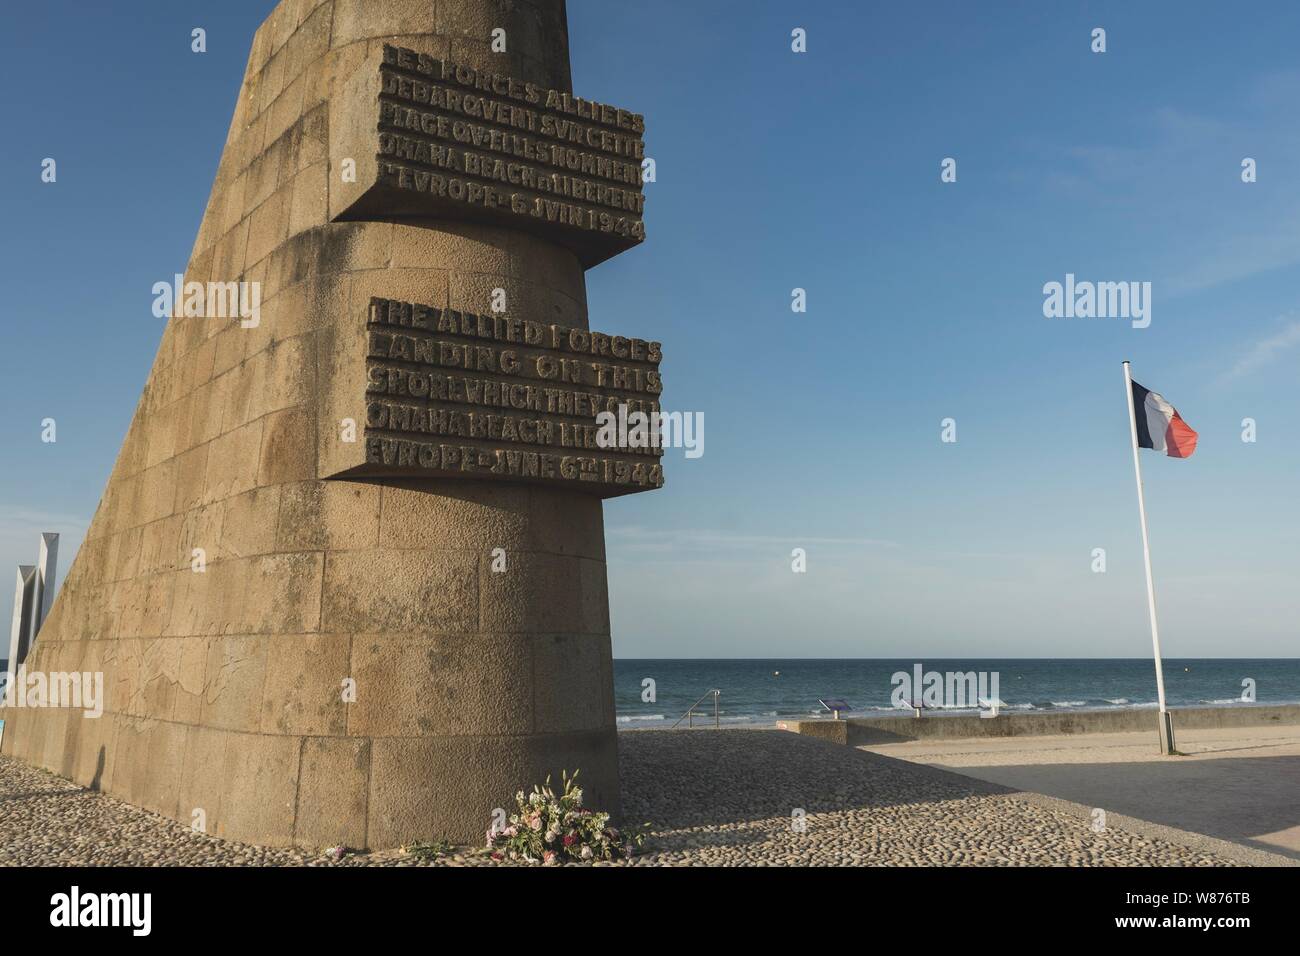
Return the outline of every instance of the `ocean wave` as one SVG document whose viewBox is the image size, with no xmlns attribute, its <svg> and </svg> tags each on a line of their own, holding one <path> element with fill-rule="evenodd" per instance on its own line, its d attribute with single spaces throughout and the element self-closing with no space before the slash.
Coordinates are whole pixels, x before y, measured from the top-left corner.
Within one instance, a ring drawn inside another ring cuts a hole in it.
<svg viewBox="0 0 1300 956">
<path fill-rule="evenodd" d="M 1125 697 L 1008 702 L 1003 700 L 996 701 L 997 710 L 1005 713 L 1046 712 L 1059 712 L 1063 710 L 1102 711 L 1117 709 L 1150 710 L 1158 707 L 1157 701 L 1138 701 Z M 832 713 L 821 709 L 804 711 L 795 704 L 787 708 L 720 713 L 720 723 L 724 725 L 768 725 L 780 720 L 834 720 Z M 868 718 L 892 714 L 909 717 L 914 713 L 911 706 L 874 705 L 866 704 L 841 713 L 841 717 Z M 616 717 L 619 727 L 649 726 L 677 719 L 666 714 L 624 714 Z M 1169 701 L 1171 706 L 1234 707 L 1247 707 L 1253 704 L 1235 697 L 1209 699 Z M 938 706 L 921 708 L 922 715 L 968 716 L 980 713 L 979 707 Z M 712 714 L 696 714 L 695 725 L 712 724 Z"/>
</svg>

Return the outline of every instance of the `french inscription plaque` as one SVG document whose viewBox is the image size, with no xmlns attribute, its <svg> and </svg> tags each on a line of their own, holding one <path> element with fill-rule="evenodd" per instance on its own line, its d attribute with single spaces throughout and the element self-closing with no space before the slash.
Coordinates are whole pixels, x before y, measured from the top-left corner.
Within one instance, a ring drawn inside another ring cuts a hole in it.
<svg viewBox="0 0 1300 956">
<path fill-rule="evenodd" d="M 332 147 L 334 162 L 353 157 L 358 178 L 333 211 L 335 219 L 389 218 L 398 220 L 434 217 L 495 223 L 532 232 L 572 249 L 586 268 L 640 243 L 644 239 L 642 175 L 644 120 L 640 114 L 387 44 L 379 57 L 362 66 L 350 84 L 354 91 L 347 100 L 370 112 L 336 124 L 344 138 Z"/>
<path fill-rule="evenodd" d="M 659 412 L 661 343 L 500 315 L 471 313 L 376 297 L 369 301 L 366 322 L 365 465 L 353 473 L 489 478 L 557 484 L 609 497 L 663 486 L 662 450 L 645 429 L 627 428 L 627 421 L 645 421 Z M 603 411 L 614 417 L 597 421 Z"/>
</svg>

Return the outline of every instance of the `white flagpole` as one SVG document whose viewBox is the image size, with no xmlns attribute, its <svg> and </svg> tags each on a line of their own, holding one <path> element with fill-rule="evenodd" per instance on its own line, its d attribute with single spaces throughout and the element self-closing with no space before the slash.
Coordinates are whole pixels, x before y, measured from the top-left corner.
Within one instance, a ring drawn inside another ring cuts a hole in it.
<svg viewBox="0 0 1300 956">
<path fill-rule="evenodd" d="M 1161 751 L 1166 754 L 1173 754 L 1175 749 L 1171 719 L 1167 711 L 1150 554 L 1142 477 L 1136 427 L 1136 412 L 1133 394 L 1130 364 L 1126 359 L 1123 363 L 1125 386 L 1130 422 L 1130 433 L 1135 471 L 1150 622 L 1153 645 L 1159 707 L 1159 722 Z"/>
</svg>

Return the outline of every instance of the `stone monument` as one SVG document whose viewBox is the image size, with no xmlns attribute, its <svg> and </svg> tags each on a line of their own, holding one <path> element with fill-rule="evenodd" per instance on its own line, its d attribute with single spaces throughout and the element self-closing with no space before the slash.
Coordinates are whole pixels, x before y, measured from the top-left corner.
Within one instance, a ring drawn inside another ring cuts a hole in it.
<svg viewBox="0 0 1300 956">
<path fill-rule="evenodd" d="M 642 241 L 642 116 L 571 94 L 564 0 L 283 0 L 257 32 L 214 186 L 149 379 L 95 517 L 26 668 L 104 673 L 108 704 L 98 721 L 66 709 L 11 710 L 3 751 L 224 837 L 265 844 L 386 848 L 424 837 L 477 842 L 516 790 L 579 768 L 589 805 L 618 812 L 619 794 L 601 498 L 662 486 L 659 450 L 602 443 L 596 415 L 618 409 L 659 411 L 659 343 L 589 330 L 583 270 Z"/>
<path fill-rule="evenodd" d="M 2 663 L 6 671 L 16 672 L 28 654 L 32 629 L 36 568 L 31 565 L 18 565 L 17 571 L 11 631 L 6 658 Z"/>
<path fill-rule="evenodd" d="M 54 594 L 59 536 L 57 533 L 43 532 L 40 538 L 37 565 L 18 565 L 10 641 L 7 646 L 7 656 L 0 660 L 0 671 L 17 672 L 29 653 L 52 606 Z"/>
</svg>

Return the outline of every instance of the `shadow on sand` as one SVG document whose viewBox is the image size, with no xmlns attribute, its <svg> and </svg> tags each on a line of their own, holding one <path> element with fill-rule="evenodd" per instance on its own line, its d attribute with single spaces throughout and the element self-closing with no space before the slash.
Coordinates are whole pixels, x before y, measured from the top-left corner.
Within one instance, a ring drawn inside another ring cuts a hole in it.
<svg viewBox="0 0 1300 956">
<path fill-rule="evenodd" d="M 1194 756 L 1106 763 L 1050 763 L 1022 765 L 951 767 L 1016 789 L 1044 794 L 1180 830 L 1186 830 L 1300 860 L 1300 755 L 1276 755 L 1198 759 Z"/>
<path fill-rule="evenodd" d="M 653 822 L 657 828 L 671 829 L 731 824 L 777 817 L 789 818 L 796 807 L 809 814 L 878 807 L 925 804 L 1014 792 L 1003 786 L 779 730 L 657 731 L 624 732 L 619 735 L 621 777 L 625 820 L 630 823 Z"/>
</svg>

